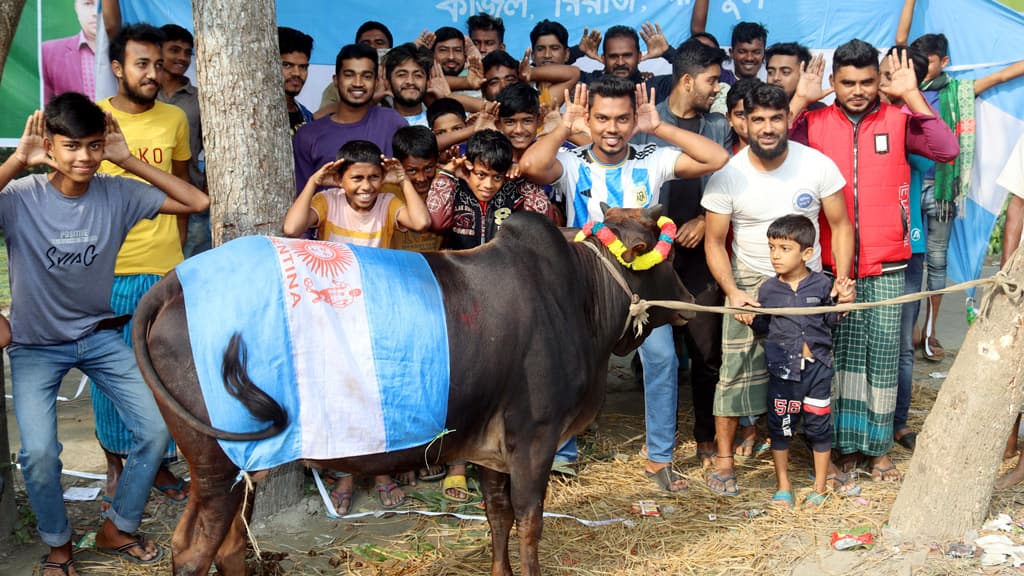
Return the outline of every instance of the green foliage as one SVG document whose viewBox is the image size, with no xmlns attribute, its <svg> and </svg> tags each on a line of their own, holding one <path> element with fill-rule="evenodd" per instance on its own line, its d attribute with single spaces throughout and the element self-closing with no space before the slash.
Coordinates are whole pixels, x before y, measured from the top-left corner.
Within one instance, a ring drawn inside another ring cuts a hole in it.
<svg viewBox="0 0 1024 576">
<path fill-rule="evenodd" d="M 994 225 L 992 234 L 989 240 L 988 251 L 988 256 L 998 256 L 1002 254 L 1003 248 L 1003 240 L 1005 227 L 1006 213 L 1007 208 L 1010 199 L 1008 195 L 1003 207 Z"/>
</svg>

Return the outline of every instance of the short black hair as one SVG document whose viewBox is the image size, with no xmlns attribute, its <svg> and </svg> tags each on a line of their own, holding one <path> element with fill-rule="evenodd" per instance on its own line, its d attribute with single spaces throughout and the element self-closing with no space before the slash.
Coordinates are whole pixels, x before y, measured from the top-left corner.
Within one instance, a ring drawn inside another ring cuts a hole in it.
<svg viewBox="0 0 1024 576">
<path fill-rule="evenodd" d="M 495 67 L 502 66 L 516 70 L 518 75 L 519 62 L 504 50 L 494 50 L 482 58 L 482 65 L 484 73 Z"/>
<path fill-rule="evenodd" d="M 413 125 L 400 128 L 393 134 L 392 145 L 394 158 L 402 162 L 409 157 L 436 160 L 440 157 L 436 138 L 431 130 L 424 126 Z"/>
<path fill-rule="evenodd" d="M 714 65 L 721 65 L 726 58 L 726 54 L 719 48 L 712 48 L 695 39 L 689 39 L 680 45 L 673 60 L 672 67 L 672 83 L 674 87 L 685 74 L 695 77 Z"/>
<path fill-rule="evenodd" d="M 463 41 L 464 39 L 464 34 L 456 28 L 449 26 L 444 26 L 439 28 L 434 32 L 435 40 L 435 47 L 438 43 L 456 39 Z"/>
<path fill-rule="evenodd" d="M 296 29 L 288 27 L 278 27 L 279 50 L 281 55 L 297 52 L 304 54 L 309 59 L 313 48 L 313 38 L 310 36 Z"/>
<path fill-rule="evenodd" d="M 418 66 L 422 68 L 425 74 L 429 76 L 433 62 L 433 57 L 431 52 L 427 48 L 419 46 L 411 42 L 402 44 L 391 49 L 384 57 L 383 62 L 388 80 L 397 67 L 403 64 L 409 60 L 414 60 Z"/>
<path fill-rule="evenodd" d="M 511 168 L 513 161 L 513 149 L 511 143 L 505 135 L 499 131 L 491 129 L 485 129 L 474 133 L 467 141 L 465 157 L 471 163 L 480 162 L 496 172 L 505 173 Z"/>
<path fill-rule="evenodd" d="M 911 43 L 911 47 L 915 48 L 923 52 L 926 56 L 935 55 L 941 59 L 948 56 L 949 44 L 947 37 L 941 33 L 933 33 L 923 35 Z"/>
<path fill-rule="evenodd" d="M 364 59 L 372 60 L 374 76 L 376 77 L 379 62 L 377 50 L 365 44 L 354 43 L 343 46 L 339 51 L 336 58 L 335 74 L 340 76 L 343 66 L 343 62 L 347 60 Z"/>
<path fill-rule="evenodd" d="M 878 51 L 875 47 L 868 43 L 859 39 L 853 39 L 837 48 L 833 56 L 833 73 L 837 72 L 842 66 L 852 66 L 855 68 L 862 68 L 871 67 L 878 71 L 879 67 L 879 55 Z"/>
<path fill-rule="evenodd" d="M 700 38 L 706 38 L 712 42 L 716 48 L 720 48 L 720 44 L 716 37 L 712 34 L 707 32 L 699 32 L 691 35 L 689 39 L 696 39 L 699 41 Z"/>
<path fill-rule="evenodd" d="M 728 91 L 726 98 L 726 110 L 730 111 L 741 101 L 745 103 L 748 93 L 765 83 L 756 77 L 739 79 Z"/>
<path fill-rule="evenodd" d="M 762 24 L 753 22 L 739 22 L 733 28 L 731 34 L 731 47 L 735 48 L 740 43 L 750 43 L 756 40 L 760 39 L 763 44 L 767 44 L 767 39 L 768 31 Z"/>
<path fill-rule="evenodd" d="M 749 90 L 744 99 L 744 110 L 746 114 L 752 113 L 755 108 L 760 107 L 775 110 L 785 110 L 788 114 L 789 108 L 789 101 L 782 87 L 772 84 L 767 84 L 763 82 L 755 88 Z"/>
<path fill-rule="evenodd" d="M 152 44 L 160 47 L 164 40 L 164 35 L 160 29 L 146 23 L 137 23 L 124 26 L 120 30 L 109 42 L 108 51 L 109 59 L 111 63 L 116 61 L 124 64 L 124 54 L 126 46 L 129 41 Z"/>
<path fill-rule="evenodd" d="M 591 108 L 595 101 L 595 96 L 600 96 L 606 98 L 614 98 L 629 97 L 634 113 L 636 110 L 636 84 L 630 79 L 608 74 L 605 74 L 591 82 L 588 87 L 589 91 L 589 99 L 588 104 Z"/>
<path fill-rule="evenodd" d="M 530 45 L 534 47 L 541 36 L 552 35 L 556 37 L 563 47 L 568 48 L 568 32 L 564 25 L 555 21 L 546 19 L 539 22 L 530 32 Z"/>
<path fill-rule="evenodd" d="M 497 31 L 499 43 L 504 43 L 504 39 L 505 27 L 502 19 L 483 12 L 471 16 L 467 20 L 467 26 L 470 36 L 475 30 L 492 31 Z"/>
<path fill-rule="evenodd" d="M 631 27 L 623 25 L 616 25 L 611 27 L 606 31 L 602 45 L 602 54 L 607 51 L 607 44 L 610 39 L 617 38 L 628 38 L 632 39 L 639 55 L 640 49 L 640 40 L 637 31 Z"/>
<path fill-rule="evenodd" d="M 527 113 L 535 116 L 539 114 L 539 96 L 537 90 L 525 82 L 520 82 L 504 87 L 497 95 L 495 99 L 499 104 L 498 113 L 499 118 L 509 117 L 521 113 Z"/>
<path fill-rule="evenodd" d="M 174 24 L 166 24 L 160 27 L 164 42 L 177 41 L 185 42 L 194 48 L 194 38 L 191 32 L 181 26 Z"/>
<path fill-rule="evenodd" d="M 922 51 L 911 46 L 896 45 L 889 49 L 887 54 L 891 54 L 895 50 L 898 57 L 902 59 L 904 53 L 907 54 L 908 61 L 912 63 L 917 81 L 919 85 L 923 83 L 928 72 L 928 56 Z"/>
<path fill-rule="evenodd" d="M 51 100 L 44 109 L 44 117 L 46 132 L 51 135 L 59 135 L 74 139 L 105 132 L 106 121 L 104 112 L 89 97 L 77 92 L 64 92 Z"/>
<path fill-rule="evenodd" d="M 381 166 L 382 162 L 381 158 L 382 152 L 380 148 L 372 142 L 364 140 L 353 140 L 344 144 L 339 148 L 336 159 L 345 161 L 340 167 L 338 171 L 339 175 L 344 175 L 348 168 L 357 163 L 367 163 Z"/>
<path fill-rule="evenodd" d="M 368 31 L 375 30 L 381 31 L 387 39 L 389 49 L 394 45 L 393 35 L 387 26 L 379 21 L 372 21 L 367 21 L 360 25 L 355 34 L 354 42 L 358 43 L 361 35 Z"/>
<path fill-rule="evenodd" d="M 789 56 L 793 56 L 797 58 L 798 62 L 803 63 L 809 63 L 812 58 L 811 54 L 808 48 L 796 42 L 787 42 L 785 43 L 777 43 L 773 44 L 766 49 L 765 56 L 765 63 L 769 62 L 772 57 L 776 55 Z"/>
<path fill-rule="evenodd" d="M 799 244 L 801 249 L 813 248 L 817 237 L 817 232 L 812 221 L 805 216 L 797 214 L 790 214 L 774 220 L 770 225 L 767 231 L 767 238 L 777 240 L 790 240 Z"/>
<path fill-rule="evenodd" d="M 450 114 L 458 116 L 465 122 L 466 116 L 466 112 L 463 105 L 455 99 L 446 97 L 437 100 L 428 106 L 426 112 L 428 124 L 432 127 L 437 118 Z"/>
</svg>

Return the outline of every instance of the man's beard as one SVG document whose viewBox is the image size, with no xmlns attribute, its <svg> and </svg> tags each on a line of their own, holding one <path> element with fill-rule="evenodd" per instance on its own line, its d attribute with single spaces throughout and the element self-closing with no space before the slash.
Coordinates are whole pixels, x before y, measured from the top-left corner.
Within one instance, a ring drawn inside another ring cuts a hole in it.
<svg viewBox="0 0 1024 576">
<path fill-rule="evenodd" d="M 393 99 L 396 105 L 404 107 L 411 107 L 418 106 L 422 105 L 424 93 L 420 92 L 418 96 L 413 99 L 409 99 L 402 96 L 398 93 L 394 94 Z"/>
<path fill-rule="evenodd" d="M 147 95 L 139 91 L 136 91 L 133 87 L 129 85 L 126 79 L 122 78 L 121 83 L 121 87 L 124 93 L 125 97 L 133 103 L 142 105 L 151 104 L 156 100 L 159 89 L 154 92 L 152 96 Z"/>
<path fill-rule="evenodd" d="M 773 160 L 783 155 L 788 150 L 788 134 L 782 134 L 779 140 L 773 148 L 768 149 L 761 147 L 756 138 L 749 138 L 749 145 L 754 154 L 763 160 Z"/>
</svg>

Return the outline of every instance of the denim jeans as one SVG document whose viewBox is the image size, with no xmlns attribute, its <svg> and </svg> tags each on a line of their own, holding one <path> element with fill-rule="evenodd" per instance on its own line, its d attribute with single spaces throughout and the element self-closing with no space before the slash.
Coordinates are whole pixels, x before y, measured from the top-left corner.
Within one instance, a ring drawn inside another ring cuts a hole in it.
<svg viewBox="0 0 1024 576">
<path fill-rule="evenodd" d="M 678 395 L 678 357 L 674 343 L 672 326 L 666 325 L 654 329 L 639 348 L 643 369 L 646 439 L 649 461 L 668 464 L 672 461 L 676 430 Z"/>
<path fill-rule="evenodd" d="M 927 181 L 923 184 L 922 197 L 922 210 L 925 216 L 926 224 L 926 234 L 927 290 L 936 290 L 945 288 L 947 275 L 947 255 L 953 220 L 956 216 L 955 210 L 944 219 L 940 219 L 938 206 L 934 196 L 934 183 Z"/>
<path fill-rule="evenodd" d="M 572 436 L 563 444 L 559 447 L 554 457 L 555 462 L 566 462 L 573 463 L 577 461 L 578 457 L 578 450 L 576 436 Z"/>
<path fill-rule="evenodd" d="M 205 251 L 211 249 L 212 243 L 212 235 L 210 221 L 210 215 L 208 211 L 189 215 L 188 219 L 186 243 L 183 247 L 183 252 L 185 259 Z"/>
<path fill-rule="evenodd" d="M 18 456 L 31 505 L 36 515 L 40 540 L 52 547 L 60 546 L 70 541 L 71 529 L 64 504 L 61 483 L 62 464 L 59 457 L 62 447 L 57 436 L 56 400 L 62 379 L 72 367 L 80 369 L 114 402 L 123 420 L 136 439 L 126 461 L 112 505 L 105 514 L 119 530 L 130 533 L 138 529 L 151 486 L 170 437 L 152 394 L 142 378 L 131 350 L 122 340 L 117 330 L 101 330 L 71 342 L 40 346 L 12 345 L 9 349 L 15 414 L 22 443 Z"/>
<path fill-rule="evenodd" d="M 894 433 L 906 427 L 911 402 L 914 360 L 913 329 L 918 317 L 920 306 L 920 300 L 902 304 L 901 316 L 900 341 L 900 352 L 899 356 L 896 406 L 894 416 Z M 913 254 L 905 271 L 905 295 L 921 291 L 925 254 Z"/>
</svg>

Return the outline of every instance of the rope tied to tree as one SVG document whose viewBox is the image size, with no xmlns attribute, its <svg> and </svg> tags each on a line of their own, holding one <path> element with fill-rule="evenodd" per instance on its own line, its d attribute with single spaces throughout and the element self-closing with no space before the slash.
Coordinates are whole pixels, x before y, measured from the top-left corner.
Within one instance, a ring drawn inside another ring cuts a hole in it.
<svg viewBox="0 0 1024 576">
<path fill-rule="evenodd" d="M 991 280 L 991 289 L 986 292 L 982 301 L 980 309 L 980 315 L 987 318 L 992 302 L 998 294 L 1002 293 L 1014 304 L 1020 304 L 1024 291 L 1019 283 L 1011 278 L 1004 270 L 1001 270 L 987 280 Z"/>
</svg>

